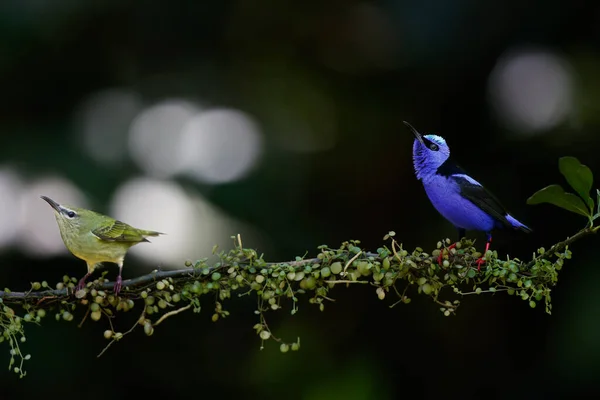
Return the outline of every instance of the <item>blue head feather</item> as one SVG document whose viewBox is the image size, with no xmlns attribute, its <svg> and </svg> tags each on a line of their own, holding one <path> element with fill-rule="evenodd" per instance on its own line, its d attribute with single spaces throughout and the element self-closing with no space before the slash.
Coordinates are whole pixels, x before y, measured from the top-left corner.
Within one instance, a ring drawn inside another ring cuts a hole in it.
<svg viewBox="0 0 600 400">
<path fill-rule="evenodd" d="M 445 140 L 440 136 L 431 134 L 427 135 L 422 135 L 411 126 L 407 124 L 413 132 L 415 139 L 413 145 L 413 162 L 417 179 L 425 181 L 429 178 L 435 175 L 439 167 L 447 161 L 450 155 L 450 150 Z"/>
</svg>

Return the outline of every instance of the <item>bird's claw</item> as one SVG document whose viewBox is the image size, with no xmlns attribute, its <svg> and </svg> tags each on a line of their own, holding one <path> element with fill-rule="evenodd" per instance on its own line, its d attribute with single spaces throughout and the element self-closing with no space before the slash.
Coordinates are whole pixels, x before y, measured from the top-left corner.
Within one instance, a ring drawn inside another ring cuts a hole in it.
<svg viewBox="0 0 600 400">
<path fill-rule="evenodd" d="M 480 257 L 476 262 L 476 263 L 478 267 L 477 269 L 479 273 L 481 266 L 481 265 L 485 264 L 485 260 L 484 257 Z"/>
<path fill-rule="evenodd" d="M 85 288 L 86 284 L 86 278 L 88 277 L 84 277 L 80 279 L 80 280 L 75 288 L 75 293 L 76 293 L 81 290 Z"/>
<path fill-rule="evenodd" d="M 443 265 L 443 255 L 445 250 L 449 252 L 450 252 L 450 250 L 456 247 L 456 243 L 453 243 L 453 244 L 446 248 L 442 248 L 438 257 L 438 265 L 441 266 Z"/>
<path fill-rule="evenodd" d="M 113 289 L 115 296 L 118 296 L 122 286 L 122 278 L 119 274 L 119 276 L 117 276 L 115 284 Z"/>
</svg>

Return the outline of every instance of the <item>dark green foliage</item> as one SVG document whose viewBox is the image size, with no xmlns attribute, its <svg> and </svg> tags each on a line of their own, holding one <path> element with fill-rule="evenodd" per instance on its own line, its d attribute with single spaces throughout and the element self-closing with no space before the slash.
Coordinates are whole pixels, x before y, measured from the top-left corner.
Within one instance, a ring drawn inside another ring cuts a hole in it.
<svg viewBox="0 0 600 400">
<path fill-rule="evenodd" d="M 563 157 L 559 159 L 559 170 L 572 188 L 576 191 L 579 196 L 564 191 L 560 185 L 555 184 L 545 187 L 534 194 L 527 200 L 527 204 L 533 205 L 543 203 L 549 203 L 578 214 L 587 217 L 591 227 L 594 220 L 599 217 L 599 213 L 594 214 L 594 202 L 590 195 L 593 182 L 593 175 L 591 171 L 587 166 L 583 165 L 574 157 Z M 599 201 L 600 199 L 600 192 L 597 191 Z M 600 202 L 597 206 L 600 207 Z"/>
</svg>

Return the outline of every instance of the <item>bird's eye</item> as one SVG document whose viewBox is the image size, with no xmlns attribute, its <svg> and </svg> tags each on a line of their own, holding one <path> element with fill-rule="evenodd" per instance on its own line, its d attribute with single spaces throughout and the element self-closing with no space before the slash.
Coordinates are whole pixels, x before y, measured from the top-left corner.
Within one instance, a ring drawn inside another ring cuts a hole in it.
<svg viewBox="0 0 600 400">
<path fill-rule="evenodd" d="M 429 148 L 433 151 L 438 151 L 439 149 L 438 145 L 434 144 L 436 143 L 431 143 L 429 146 Z"/>
<path fill-rule="evenodd" d="M 76 213 L 72 211 L 68 211 L 70 212 L 67 212 L 67 216 L 70 218 L 74 218 L 76 215 Z"/>
</svg>

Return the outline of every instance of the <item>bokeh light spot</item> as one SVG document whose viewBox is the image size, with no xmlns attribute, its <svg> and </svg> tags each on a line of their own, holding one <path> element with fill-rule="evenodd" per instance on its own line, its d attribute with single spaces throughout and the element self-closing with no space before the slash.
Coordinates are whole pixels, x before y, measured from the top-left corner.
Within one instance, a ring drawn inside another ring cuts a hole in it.
<svg viewBox="0 0 600 400">
<path fill-rule="evenodd" d="M 181 159 L 186 172 L 200 181 L 211 183 L 219 183 L 230 182 L 241 178 L 249 172 L 257 162 L 262 151 L 262 135 L 256 122 L 248 115 L 240 111 L 227 109 L 215 109 L 202 112 L 189 120 L 183 130 L 181 145 Z"/>
<path fill-rule="evenodd" d="M 177 184 L 167 181 L 161 181 L 148 178 L 135 178 L 124 183 L 117 189 L 111 201 L 110 210 L 111 216 L 121 220 L 137 228 L 158 231 L 166 234 L 160 237 L 148 239 L 153 243 L 138 245 L 131 249 L 129 253 L 152 263 L 151 267 L 154 268 L 162 263 L 175 264 L 180 264 L 191 240 L 195 235 L 194 223 L 195 219 L 194 211 L 189 198 L 186 194 Z"/>
<path fill-rule="evenodd" d="M 174 99 L 161 102 L 144 110 L 136 117 L 131 126 L 129 140 L 129 150 L 134 161 L 147 173 L 158 178 L 166 178 L 176 174 L 181 170 L 181 161 L 179 155 L 180 141 L 183 128 L 188 122 L 199 110 L 195 105 L 187 101 Z"/>
<path fill-rule="evenodd" d="M 550 129 L 565 120 L 573 110 L 573 81 L 571 69 L 567 62 L 562 58 L 550 52 L 538 49 L 522 49 L 510 51 L 501 57 L 491 74 L 488 84 L 488 93 L 499 120 L 509 128 L 522 133 L 532 134 Z"/>
<path fill-rule="evenodd" d="M 76 131 L 81 137 L 81 143 L 85 152 L 98 162 L 105 165 L 112 166 L 125 160 L 127 155 L 127 139 L 130 126 L 134 118 L 142 108 L 141 97 L 133 91 L 122 89 L 109 89 L 94 94 L 84 102 L 76 116 Z"/>
<path fill-rule="evenodd" d="M 9 167 L 5 166 L 0 169 L 0 249 L 11 245 L 13 241 L 17 236 L 19 229 L 19 201 L 22 188 L 22 184 L 15 170 Z"/>
</svg>

